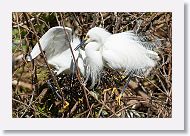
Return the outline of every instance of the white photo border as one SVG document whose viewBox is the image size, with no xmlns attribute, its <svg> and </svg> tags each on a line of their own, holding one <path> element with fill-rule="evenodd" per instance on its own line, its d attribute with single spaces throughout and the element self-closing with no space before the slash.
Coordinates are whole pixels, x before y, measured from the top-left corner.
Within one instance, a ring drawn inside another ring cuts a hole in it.
<svg viewBox="0 0 190 136">
<path fill-rule="evenodd" d="M 15 1 L 7 0 L 2 2 L 0 6 L 1 15 L 0 16 L 1 20 L 0 25 L 0 61 L 1 65 L 0 76 L 1 85 L 0 94 L 0 127 L 4 130 L 184 130 L 184 5 L 183 1 L 175 0 L 132 0 L 134 1 L 128 0 L 79 0 L 61 0 L 57 1 L 51 0 L 43 0 L 21 1 L 19 0 Z M 173 91 L 172 98 L 173 98 L 172 105 L 172 118 L 103 118 L 99 118 L 97 119 L 93 118 L 87 119 L 89 118 L 12 118 L 12 48 L 12 12 L 172 12 L 172 93 Z"/>
</svg>

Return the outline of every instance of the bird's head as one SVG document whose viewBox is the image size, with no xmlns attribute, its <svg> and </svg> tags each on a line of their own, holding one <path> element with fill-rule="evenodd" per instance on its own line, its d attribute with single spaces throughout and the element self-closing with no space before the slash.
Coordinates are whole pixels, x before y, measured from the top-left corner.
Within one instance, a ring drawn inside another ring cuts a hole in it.
<svg viewBox="0 0 190 136">
<path fill-rule="evenodd" d="M 100 44 L 101 45 L 103 45 L 104 42 L 111 34 L 104 29 L 99 27 L 93 27 L 95 28 L 91 28 L 87 33 L 87 34 L 85 38 L 82 43 L 78 45 L 75 49 L 76 50 L 82 46 L 83 46 L 91 42 L 96 42 Z"/>
<path fill-rule="evenodd" d="M 97 42 L 101 44 L 103 44 L 106 39 L 112 34 L 110 33 L 104 29 L 100 27 L 94 27 L 90 29 L 87 33 L 86 37 L 86 41 L 87 43 L 92 42 Z"/>
</svg>

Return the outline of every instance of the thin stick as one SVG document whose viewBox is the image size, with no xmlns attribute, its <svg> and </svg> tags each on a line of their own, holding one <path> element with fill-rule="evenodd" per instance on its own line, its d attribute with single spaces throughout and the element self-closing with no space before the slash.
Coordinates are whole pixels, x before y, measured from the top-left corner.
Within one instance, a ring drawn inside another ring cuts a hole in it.
<svg viewBox="0 0 190 136">
<path fill-rule="evenodd" d="M 39 41 L 39 39 L 36 32 L 34 27 L 30 19 L 30 18 L 27 13 L 23 13 L 27 18 L 29 21 L 30 25 L 32 28 L 34 32 L 35 36 L 37 40 L 38 46 L 39 44 L 39 48 L 40 50 L 42 55 L 46 65 L 47 65 L 47 67 L 50 73 L 53 80 L 53 81 L 57 87 L 60 92 L 61 92 L 62 96 L 62 100 L 64 101 L 63 96 L 64 96 L 62 91 L 61 90 L 61 89 L 57 81 L 55 76 L 50 67 L 48 64 L 47 59 L 42 49 L 41 45 Z"/>
<path fill-rule="evenodd" d="M 77 64 L 76 61 L 73 51 L 71 46 L 69 37 L 65 29 L 65 26 L 63 25 L 64 30 L 68 41 L 69 41 L 69 46 L 74 62 L 75 67 L 76 65 L 76 74 L 77 78 L 81 84 L 82 79 L 80 75 L 80 72 Z M 85 97 L 87 104 L 88 107 L 90 111 L 90 113 L 92 113 L 90 105 L 88 100 L 87 93 L 85 89 L 83 89 L 84 91 Z M 61 17 L 63 20 L 62 16 Z"/>
</svg>

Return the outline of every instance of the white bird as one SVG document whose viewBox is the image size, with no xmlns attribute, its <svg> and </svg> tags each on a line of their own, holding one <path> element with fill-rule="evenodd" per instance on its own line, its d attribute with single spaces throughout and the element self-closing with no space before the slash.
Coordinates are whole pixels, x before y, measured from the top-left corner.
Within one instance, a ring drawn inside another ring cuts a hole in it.
<svg viewBox="0 0 190 136">
<path fill-rule="evenodd" d="M 76 46 L 80 44 L 80 40 L 79 39 L 76 35 L 72 35 L 72 29 L 67 27 L 58 26 L 50 28 L 42 37 L 41 37 L 39 41 L 43 51 L 44 51 L 47 58 L 47 62 L 55 67 L 56 70 L 55 71 L 57 75 L 58 75 L 63 72 L 66 73 L 72 73 L 75 67 L 72 54 L 70 49 L 69 46 L 70 43 L 74 54 L 75 59 L 76 57 L 77 63 L 81 73 L 84 75 L 84 70 L 85 72 L 84 65 L 85 52 L 79 49 L 78 51 L 73 50 Z M 41 53 L 38 43 L 37 43 L 32 50 L 29 56 L 27 56 L 27 60 L 30 61 L 35 58 Z"/>
<path fill-rule="evenodd" d="M 123 93 L 126 88 L 131 76 L 135 74 L 135 75 L 146 76 L 155 65 L 156 65 L 159 58 L 158 54 L 152 50 L 151 49 L 149 45 L 149 47 L 143 43 L 140 39 L 140 38 L 130 31 L 126 32 L 119 33 L 113 34 L 110 33 L 104 29 L 99 27 L 94 27 L 88 31 L 83 45 L 86 44 L 85 49 L 86 56 L 87 60 L 87 66 L 89 70 L 86 73 L 91 76 L 92 82 L 93 80 L 92 87 L 98 79 L 101 72 L 104 66 L 111 68 L 115 70 L 119 70 L 124 72 L 124 74 L 129 76 L 123 90 L 122 91 Z M 76 50 L 81 46 L 81 44 L 74 49 Z"/>
</svg>

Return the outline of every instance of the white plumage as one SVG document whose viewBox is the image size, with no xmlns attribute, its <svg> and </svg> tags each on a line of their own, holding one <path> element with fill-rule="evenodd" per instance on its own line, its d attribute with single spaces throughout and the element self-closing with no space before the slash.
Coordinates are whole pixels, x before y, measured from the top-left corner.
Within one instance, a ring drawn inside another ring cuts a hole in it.
<svg viewBox="0 0 190 136">
<path fill-rule="evenodd" d="M 138 75 L 147 75 L 152 68 L 156 65 L 159 58 L 158 54 L 149 48 L 143 45 L 142 41 L 133 33 L 131 31 L 114 34 L 109 33 L 105 29 L 97 27 L 94 27 L 88 31 L 86 38 L 87 38 L 85 43 L 87 44 L 85 48 L 85 51 L 87 59 L 87 66 L 89 70 L 88 72 L 87 70 L 87 78 L 90 74 L 92 81 L 92 86 L 94 86 L 96 81 L 100 74 L 103 68 L 103 66 L 107 66 L 111 68 L 117 70 L 122 70 L 126 74 L 133 72 L 131 73 Z"/>
<path fill-rule="evenodd" d="M 159 58 L 158 54 L 149 48 L 145 46 L 138 36 L 131 32 L 131 31 L 114 34 L 109 33 L 104 29 L 99 27 L 95 27 L 89 30 L 86 37 L 87 37 L 85 44 L 87 44 L 85 48 L 85 53 L 82 49 L 77 50 L 73 50 L 78 48 L 81 44 L 79 38 L 72 34 L 72 30 L 70 28 L 66 27 L 57 26 L 50 29 L 41 37 L 39 41 L 41 45 L 42 49 L 45 53 L 48 63 L 52 65 L 56 68 L 56 74 L 58 75 L 63 72 L 68 73 L 73 72 L 74 66 L 72 55 L 69 46 L 70 43 L 75 57 L 77 61 L 78 66 L 82 74 L 86 77 L 86 81 L 90 79 L 92 83 L 90 88 L 93 88 L 96 83 L 100 80 L 102 70 L 104 66 L 117 70 L 120 70 L 124 72 L 124 74 L 132 73 L 138 75 L 147 75 L 150 71 L 156 64 Z M 36 44 L 29 56 L 27 58 L 28 62 L 35 58 L 41 53 L 38 44 Z"/>
<path fill-rule="evenodd" d="M 103 69 L 103 65 L 104 66 L 101 52 L 99 51 L 100 45 L 96 42 L 91 42 L 87 44 L 85 48 L 86 60 L 85 59 L 86 67 L 86 83 L 91 77 L 91 88 L 93 88 L 97 81 L 97 80 L 100 81 L 101 73 Z"/>
<path fill-rule="evenodd" d="M 84 51 L 79 49 L 78 51 L 73 50 L 76 46 L 80 44 L 80 41 L 78 37 L 74 35 L 72 35 L 72 31 L 71 28 L 66 27 L 64 28 L 60 26 L 56 26 L 51 28 L 41 37 L 39 41 L 43 51 L 44 51 L 47 58 L 47 62 L 55 67 L 56 69 L 55 71 L 58 76 L 61 72 L 69 73 L 73 72 L 74 64 L 72 55 L 71 51 L 69 47 L 69 44 L 71 44 L 71 47 L 73 51 L 75 57 L 77 61 L 78 66 L 82 74 L 84 75 L 84 64 L 83 62 L 85 57 L 85 53 Z M 39 47 L 38 43 L 37 43 L 32 50 L 32 51 L 28 57 L 27 55 L 27 60 L 30 61 L 35 58 L 41 53 Z"/>
</svg>

